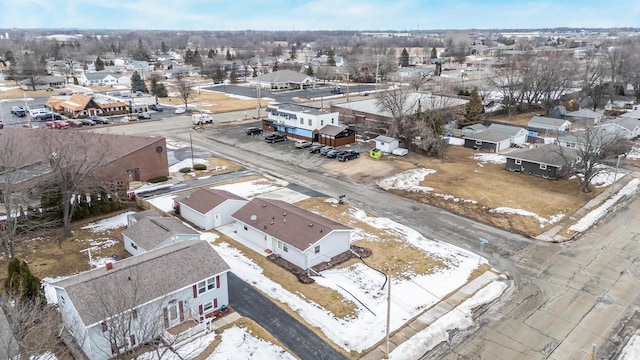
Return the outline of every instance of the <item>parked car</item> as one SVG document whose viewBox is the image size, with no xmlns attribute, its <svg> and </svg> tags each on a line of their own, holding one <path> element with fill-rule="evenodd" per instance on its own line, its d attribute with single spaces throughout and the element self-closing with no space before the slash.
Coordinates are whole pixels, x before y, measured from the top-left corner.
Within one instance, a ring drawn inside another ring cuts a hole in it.
<svg viewBox="0 0 640 360">
<path fill-rule="evenodd" d="M 83 125 L 89 126 L 93 126 L 97 123 L 96 122 L 88 118 L 85 118 L 80 120 Z"/>
<path fill-rule="evenodd" d="M 32 129 L 40 129 L 40 127 L 34 124 L 24 123 L 22 126 L 22 127 Z"/>
<path fill-rule="evenodd" d="M 321 145 L 313 145 L 309 148 L 309 152 L 312 153 L 319 153 L 323 146 Z"/>
<path fill-rule="evenodd" d="M 45 122 L 45 126 L 48 128 L 53 129 L 65 129 L 69 128 L 69 123 L 61 120 L 57 120 L 53 121 L 49 121 Z"/>
<path fill-rule="evenodd" d="M 275 133 L 264 138 L 267 143 L 272 143 L 285 141 L 286 140 L 285 136 L 282 135 L 278 133 Z"/>
<path fill-rule="evenodd" d="M 297 140 L 295 143 L 295 147 L 298 148 L 304 148 L 309 147 L 313 145 L 312 142 L 311 142 L 307 140 Z"/>
<path fill-rule="evenodd" d="M 192 117 L 192 124 L 197 125 L 212 124 L 214 120 L 213 119 L 210 115 L 206 114 L 193 114 Z"/>
<path fill-rule="evenodd" d="M 174 113 L 177 114 L 184 114 L 186 111 L 187 110 L 183 107 L 179 107 L 175 109 Z"/>
<path fill-rule="evenodd" d="M 326 157 L 331 158 L 336 158 L 336 157 L 338 154 L 343 152 L 343 150 L 337 149 L 333 149 L 331 150 L 330 150 L 326 153 Z"/>
<path fill-rule="evenodd" d="M 359 154 L 357 151 L 353 150 L 345 150 L 336 156 L 336 158 L 340 161 L 347 161 L 359 158 Z"/>
<path fill-rule="evenodd" d="M 49 112 L 50 113 L 41 113 L 33 117 L 34 122 L 35 121 L 47 121 L 62 120 L 62 116 L 61 115 Z"/>
<path fill-rule="evenodd" d="M 320 149 L 320 154 L 324 156 L 326 156 L 326 155 L 330 150 L 334 150 L 336 148 L 332 146 L 325 146 Z"/>
<path fill-rule="evenodd" d="M 142 112 L 137 114 L 138 119 L 151 119 L 151 115 L 149 113 L 145 112 Z"/>
<path fill-rule="evenodd" d="M 125 116 L 120 119 L 120 122 L 124 122 L 135 121 L 137 120 L 137 118 L 133 116 Z"/>
<path fill-rule="evenodd" d="M 70 127 L 79 127 L 83 126 L 83 123 L 79 120 L 71 119 L 67 121 Z"/>
<path fill-rule="evenodd" d="M 163 107 L 159 104 L 152 104 L 148 107 L 152 110 L 156 111 L 161 112 L 163 111 Z"/>
<path fill-rule="evenodd" d="M 263 130 L 259 128 L 255 127 L 250 127 L 245 129 L 245 134 L 248 135 L 258 135 L 263 133 Z"/>
<path fill-rule="evenodd" d="M 109 124 L 109 120 L 106 118 L 99 116 L 89 116 L 88 119 L 92 121 L 96 124 Z"/>
<path fill-rule="evenodd" d="M 26 116 L 27 112 L 27 110 L 22 106 L 12 106 L 10 112 L 14 115 L 19 117 L 23 117 Z"/>
</svg>

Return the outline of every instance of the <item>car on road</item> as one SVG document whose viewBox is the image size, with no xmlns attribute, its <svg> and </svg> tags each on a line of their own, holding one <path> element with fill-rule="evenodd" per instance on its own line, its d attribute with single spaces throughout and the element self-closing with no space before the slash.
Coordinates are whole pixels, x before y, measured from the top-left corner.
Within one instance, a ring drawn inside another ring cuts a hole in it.
<svg viewBox="0 0 640 360">
<path fill-rule="evenodd" d="M 83 125 L 89 126 L 93 126 L 97 123 L 96 122 L 88 118 L 85 118 L 80 120 Z"/>
<path fill-rule="evenodd" d="M 145 112 L 142 112 L 137 114 L 138 119 L 151 119 L 151 115 L 149 113 Z"/>
<path fill-rule="evenodd" d="M 336 156 L 336 158 L 340 161 L 347 161 L 359 158 L 359 154 L 357 151 L 353 150 L 345 150 Z"/>
<path fill-rule="evenodd" d="M 298 148 L 305 148 L 310 147 L 313 145 L 312 142 L 311 142 L 307 140 L 297 140 L 295 143 L 295 147 Z"/>
<path fill-rule="evenodd" d="M 325 156 L 328 158 L 336 158 L 337 155 L 343 151 L 339 149 L 332 149 L 327 152 Z"/>
<path fill-rule="evenodd" d="M 88 119 L 92 121 L 96 124 L 109 124 L 109 120 L 106 118 L 99 116 L 89 116 Z"/>
<path fill-rule="evenodd" d="M 285 141 L 286 139 L 284 135 L 277 133 L 275 133 L 265 137 L 265 141 L 268 143 L 273 143 Z"/>
<path fill-rule="evenodd" d="M 79 120 L 71 119 L 67 121 L 70 127 L 79 127 L 83 126 L 83 123 Z"/>
<path fill-rule="evenodd" d="M 161 105 L 157 104 L 151 104 L 149 107 L 150 109 L 158 112 L 162 112 L 163 111 L 163 107 Z"/>
<path fill-rule="evenodd" d="M 187 110 L 183 107 L 179 107 L 175 109 L 174 113 L 177 114 L 184 114 L 186 111 Z"/>
<path fill-rule="evenodd" d="M 65 121 L 60 120 L 57 120 L 53 121 L 49 121 L 45 122 L 45 126 L 50 129 L 65 129 L 69 128 L 69 123 Z"/>
<path fill-rule="evenodd" d="M 312 153 L 319 153 L 323 146 L 321 145 L 313 145 L 309 148 L 309 152 Z"/>
<path fill-rule="evenodd" d="M 263 130 L 257 127 L 250 127 L 245 129 L 245 134 L 248 135 L 258 135 L 263 133 Z"/>
<path fill-rule="evenodd" d="M 330 152 L 328 151 L 332 150 L 336 148 L 332 146 L 323 146 L 320 150 L 320 154 L 324 156 L 326 156 L 327 152 Z"/>
<path fill-rule="evenodd" d="M 22 117 L 26 116 L 27 112 L 26 108 L 22 106 L 12 106 L 10 110 L 11 114 L 16 115 L 14 116 Z"/>
</svg>

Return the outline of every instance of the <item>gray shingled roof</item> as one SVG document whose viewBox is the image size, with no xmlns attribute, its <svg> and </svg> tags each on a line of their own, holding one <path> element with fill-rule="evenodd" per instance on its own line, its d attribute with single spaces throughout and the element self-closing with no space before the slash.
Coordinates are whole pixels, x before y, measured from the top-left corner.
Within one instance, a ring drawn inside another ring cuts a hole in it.
<svg viewBox="0 0 640 360">
<path fill-rule="evenodd" d="M 534 116 L 528 121 L 528 126 L 533 128 L 542 129 L 557 130 L 567 122 L 567 120 L 540 116 Z"/>
<path fill-rule="evenodd" d="M 640 126 L 640 119 L 639 119 L 627 117 L 625 118 L 620 118 L 610 122 L 616 124 L 632 132 L 635 128 Z"/>
<path fill-rule="evenodd" d="M 158 211 L 154 209 L 149 209 L 151 210 L 146 210 L 138 212 L 128 215 L 137 221 L 139 221 L 147 217 L 160 217 L 161 215 Z"/>
<path fill-rule="evenodd" d="M 640 119 L 640 110 L 634 110 L 625 113 L 619 116 L 625 118 Z"/>
<path fill-rule="evenodd" d="M 506 134 L 510 137 L 517 135 L 521 130 L 524 130 L 524 128 L 520 127 L 506 125 L 498 124 L 491 124 L 488 128 L 487 130 L 497 131 Z"/>
<path fill-rule="evenodd" d="M 291 204 L 278 200 L 259 198 L 254 198 L 231 216 L 240 221 L 280 240 L 300 250 L 304 251 L 321 239 L 336 230 L 348 231 L 352 228 Z M 251 219 L 253 215 L 257 216 L 255 221 Z"/>
<path fill-rule="evenodd" d="M 565 114 L 565 116 L 571 117 L 592 118 L 599 118 L 603 116 L 603 113 L 598 112 L 588 109 L 581 109 L 579 110 L 570 112 Z"/>
<path fill-rule="evenodd" d="M 116 78 L 120 77 L 113 74 L 114 73 L 106 72 L 85 72 L 84 74 L 88 81 L 96 81 L 101 80 L 105 78 L 110 75 Z"/>
<path fill-rule="evenodd" d="M 204 188 L 200 188 L 192 193 L 187 197 L 180 200 L 181 203 L 197 211 L 202 214 L 204 214 L 208 212 L 224 202 L 224 201 L 233 199 L 238 200 L 246 200 L 244 198 L 224 190 Z"/>
<path fill-rule="evenodd" d="M 489 129 L 475 134 L 464 135 L 464 139 L 476 140 L 480 140 L 484 142 L 497 143 L 505 140 L 510 139 L 510 135 L 504 133 L 496 130 Z"/>
<path fill-rule="evenodd" d="M 171 237 L 177 235 L 199 235 L 199 232 L 187 226 L 177 219 L 169 217 L 145 217 L 123 231 L 122 234 L 125 235 L 147 250 L 153 249 Z"/>
<path fill-rule="evenodd" d="M 542 145 L 538 147 L 511 152 L 505 156 L 508 160 L 510 158 L 557 167 L 561 167 L 578 158 L 578 151 L 574 149 L 552 144 L 545 145 Z"/>
<path fill-rule="evenodd" d="M 52 285 L 65 289 L 71 302 L 75 307 L 85 325 L 89 326 L 109 317 L 151 301 L 162 298 L 177 291 L 193 285 L 200 281 L 228 271 L 229 267 L 207 241 L 183 241 L 142 254 L 115 262 L 111 271 L 103 267 L 86 272 L 58 281 Z"/>
<path fill-rule="evenodd" d="M 253 80 L 262 81 L 266 83 L 281 83 L 285 82 L 300 83 L 309 77 L 308 75 L 289 70 L 280 70 L 261 75 Z"/>
</svg>

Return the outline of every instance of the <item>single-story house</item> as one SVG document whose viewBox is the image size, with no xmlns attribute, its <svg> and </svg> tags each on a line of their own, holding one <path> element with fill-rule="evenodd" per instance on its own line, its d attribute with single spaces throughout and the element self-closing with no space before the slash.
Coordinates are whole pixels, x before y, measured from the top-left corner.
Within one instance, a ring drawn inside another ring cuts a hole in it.
<svg viewBox="0 0 640 360">
<path fill-rule="evenodd" d="M 290 70 L 279 70 L 248 79 L 249 84 L 252 86 L 259 86 L 263 88 L 274 89 L 301 89 L 313 85 L 315 82 L 315 78 L 308 75 Z"/>
<path fill-rule="evenodd" d="M 383 152 L 388 153 L 392 153 L 394 149 L 395 149 L 399 147 L 399 140 L 392 137 L 381 135 L 380 135 L 373 139 L 376 145 L 375 148 L 380 150 Z"/>
<path fill-rule="evenodd" d="M 179 242 L 135 256 L 111 263 L 105 266 L 72 276 L 52 284 L 57 296 L 57 301 L 65 329 L 74 339 L 90 360 L 107 360 L 132 348 L 138 347 L 161 338 L 173 338 L 181 325 L 188 322 L 197 326 L 203 326 L 229 303 L 227 276 L 229 267 L 208 242 L 202 240 Z"/>
<path fill-rule="evenodd" d="M 631 118 L 625 118 L 621 117 L 611 121 L 603 123 L 597 127 L 603 129 L 607 132 L 612 133 L 616 133 L 621 136 L 627 139 L 632 139 L 636 137 L 640 136 L 640 120 L 635 119 Z"/>
<path fill-rule="evenodd" d="M 510 147 L 511 143 L 511 137 L 503 132 L 492 129 L 488 129 L 479 133 L 467 135 L 464 136 L 464 147 L 483 151 L 494 152 L 499 152 Z"/>
<path fill-rule="evenodd" d="M 236 220 L 236 233 L 240 242 L 249 247 L 263 252 L 275 254 L 303 269 L 308 269 L 314 266 L 327 261 L 340 254 L 350 250 L 351 242 L 350 238 L 351 228 L 297 206 L 278 200 L 259 198 L 254 198 L 231 216 Z"/>
<path fill-rule="evenodd" d="M 475 124 L 471 125 L 468 125 L 461 128 L 462 134 L 466 135 L 469 134 L 476 134 L 480 132 L 484 131 L 488 128 L 487 127 L 481 124 Z"/>
<path fill-rule="evenodd" d="M 204 188 L 200 188 L 177 202 L 177 212 L 186 220 L 202 229 L 207 230 L 231 223 L 235 220 L 230 217 L 249 201 L 225 190 Z"/>
<path fill-rule="evenodd" d="M 345 125 L 326 125 L 320 129 L 316 131 L 318 136 L 317 135 L 317 140 L 320 144 L 325 145 L 336 146 L 341 146 L 354 143 L 356 142 L 356 132 L 349 127 Z"/>
<path fill-rule="evenodd" d="M 579 158 L 577 150 L 560 146 L 555 144 L 547 144 L 536 147 L 512 152 L 506 155 L 506 160 L 505 169 L 514 172 L 519 172 L 550 179 L 558 179 L 568 174 L 578 158 Z"/>
<path fill-rule="evenodd" d="M 66 85 L 66 78 L 61 76 L 35 76 L 37 77 L 25 79 L 19 82 L 20 86 L 23 90 L 28 91 L 34 90 L 43 90 L 64 88 Z"/>
<path fill-rule="evenodd" d="M 146 216 L 122 231 L 123 241 L 125 249 L 132 255 L 139 255 L 149 251 L 181 241 L 194 240 L 200 240 L 200 233 L 173 217 L 151 216 Z"/>
<path fill-rule="evenodd" d="M 538 132 L 546 133 L 550 133 L 554 134 L 559 132 L 570 131 L 571 127 L 571 122 L 565 119 L 561 119 L 541 116 L 533 116 L 529 121 L 527 125 L 530 130 Z"/>
<path fill-rule="evenodd" d="M 154 209 L 149 209 L 151 210 L 147 210 L 135 212 L 127 215 L 127 227 L 131 227 L 132 225 L 145 218 L 150 217 L 157 217 L 162 216 L 158 211 Z"/>
<path fill-rule="evenodd" d="M 637 108 L 633 110 L 620 115 L 620 117 L 625 118 L 629 118 L 633 119 L 640 120 L 640 109 L 637 109 Z M 637 104 L 636 107 L 638 106 Z"/>
<path fill-rule="evenodd" d="M 569 112 L 564 115 L 564 118 L 574 123 L 578 123 L 582 124 L 593 125 L 600 123 L 604 117 L 603 113 L 595 111 L 588 109 L 580 109 L 580 110 Z"/>
<path fill-rule="evenodd" d="M 100 71 L 98 72 L 82 72 L 77 75 L 78 83 L 83 86 L 112 86 L 117 84 L 124 85 L 130 84 L 130 77 L 124 75 L 111 72 Z"/>
<path fill-rule="evenodd" d="M 488 128 L 488 130 L 492 130 L 501 132 L 509 136 L 511 140 L 511 144 L 522 144 L 527 142 L 528 131 L 524 128 L 515 126 L 504 125 L 500 124 L 491 124 Z"/>
</svg>

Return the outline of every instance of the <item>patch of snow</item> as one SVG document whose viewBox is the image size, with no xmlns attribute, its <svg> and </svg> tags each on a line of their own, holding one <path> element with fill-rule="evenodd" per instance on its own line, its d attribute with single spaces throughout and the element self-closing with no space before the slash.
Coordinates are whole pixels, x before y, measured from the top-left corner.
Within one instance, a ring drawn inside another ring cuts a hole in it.
<svg viewBox="0 0 640 360">
<path fill-rule="evenodd" d="M 617 359 L 620 360 L 635 360 L 640 359 L 640 333 L 636 332 L 629 340 L 623 349 L 621 353 Z"/>
<path fill-rule="evenodd" d="M 458 198 L 453 195 L 449 194 L 434 193 L 431 195 L 438 197 L 440 197 L 446 200 L 450 200 L 455 202 L 459 202 L 471 204 L 475 204 L 479 203 L 475 200 Z"/>
<path fill-rule="evenodd" d="M 218 189 L 225 190 L 242 197 L 246 198 L 250 198 L 260 194 L 271 192 L 277 190 L 282 187 L 277 185 L 272 182 L 263 180 L 252 180 L 254 181 L 249 181 L 237 183 L 233 183 L 214 187 L 211 189 Z"/>
<path fill-rule="evenodd" d="M 174 210 L 173 205 L 174 207 L 174 203 L 173 199 L 178 196 L 174 194 L 175 195 L 167 195 L 155 197 L 147 199 L 145 200 L 148 202 L 153 205 L 157 208 L 165 212 L 170 212 Z"/>
<path fill-rule="evenodd" d="M 212 175 L 206 175 L 208 176 L 203 176 L 195 178 L 198 180 L 201 180 L 208 179 L 212 177 Z"/>
<path fill-rule="evenodd" d="M 549 224 L 554 224 L 563 219 L 565 215 L 561 212 L 552 216 L 548 218 L 543 217 L 535 213 L 525 210 L 506 207 L 499 207 L 489 210 L 491 213 L 506 214 L 513 214 L 533 217 L 540 222 L 540 227 L 542 228 Z"/>
<path fill-rule="evenodd" d="M 209 163 L 206 159 L 194 158 L 192 162 L 192 159 L 186 159 L 179 162 L 169 167 L 169 172 L 172 173 L 178 172 L 181 169 L 187 167 L 193 167 L 194 164 L 209 164 Z"/>
<path fill-rule="evenodd" d="M 167 149 L 171 150 L 175 150 L 187 148 L 189 147 L 189 144 L 176 140 L 168 138 L 166 138 L 166 145 Z"/>
<path fill-rule="evenodd" d="M 465 142 L 464 139 L 455 137 L 446 137 L 444 138 L 448 140 L 448 144 L 450 145 L 463 146 Z"/>
<path fill-rule="evenodd" d="M 503 155 L 501 155 L 493 153 L 477 153 L 472 156 L 473 160 L 477 160 L 483 163 L 504 164 L 506 163 L 506 157 Z"/>
<path fill-rule="evenodd" d="M 292 360 L 296 359 L 282 348 L 264 340 L 253 336 L 249 330 L 235 326 L 224 331 L 221 335 L 221 343 L 206 360 L 221 360 L 270 359 Z"/>
<path fill-rule="evenodd" d="M 429 192 L 434 190 L 430 187 L 419 186 L 420 182 L 424 180 L 426 176 L 435 173 L 436 171 L 432 169 L 420 168 L 415 168 L 383 179 L 378 182 L 378 186 L 386 190 L 393 189 L 399 189 L 414 192 Z"/>
<path fill-rule="evenodd" d="M 97 221 L 98 222 L 89 223 L 81 229 L 89 229 L 95 232 L 101 232 L 122 227 L 127 225 L 127 216 L 136 212 L 132 211 L 127 211 L 129 212 L 122 213 L 113 217 Z"/>
<path fill-rule="evenodd" d="M 572 231 L 581 232 L 588 230 L 587 229 L 606 214 L 618 201 L 624 197 L 632 195 L 636 193 L 640 184 L 640 178 L 634 178 L 617 193 L 606 201 L 600 206 L 590 212 L 575 224 L 568 229 Z"/>
<path fill-rule="evenodd" d="M 632 149 L 626 156 L 627 159 L 636 160 L 640 159 L 640 147 L 633 147 Z"/>
<path fill-rule="evenodd" d="M 250 97 L 239 95 L 227 93 L 226 95 L 227 97 L 242 100 L 255 100 L 255 98 L 251 97 Z"/>
</svg>

